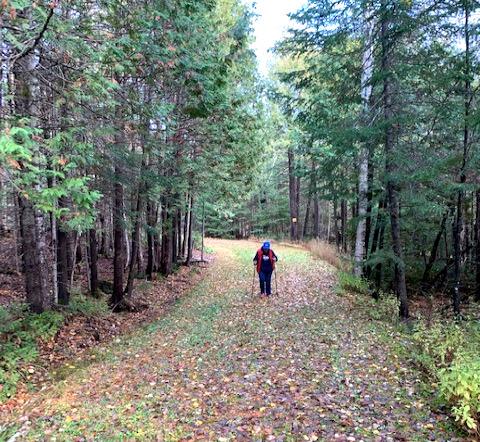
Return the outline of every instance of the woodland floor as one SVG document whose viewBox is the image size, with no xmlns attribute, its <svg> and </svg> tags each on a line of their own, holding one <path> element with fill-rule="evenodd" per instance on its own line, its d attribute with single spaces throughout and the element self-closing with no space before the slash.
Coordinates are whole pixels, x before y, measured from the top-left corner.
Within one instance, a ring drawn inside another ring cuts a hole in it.
<svg viewBox="0 0 480 442">
<path fill-rule="evenodd" d="M 164 317 L 110 343 L 96 348 L 82 367 L 66 368 L 56 384 L 32 395 L 25 405 L 0 413 L 0 441 L 17 434 L 17 440 L 99 441 L 128 440 L 189 441 L 199 440 L 218 441 L 391 441 L 462 440 L 454 431 L 448 418 L 430 408 L 431 399 L 422 392 L 420 375 L 397 355 L 395 349 L 403 344 L 393 324 L 372 318 L 365 306 L 354 304 L 350 298 L 335 294 L 335 273 L 327 264 L 313 260 L 303 249 L 284 246 L 274 247 L 280 259 L 278 275 L 278 295 L 267 300 L 251 296 L 252 260 L 256 244 L 251 242 L 211 240 L 209 244 L 218 256 L 203 278 L 190 293 L 177 301 Z"/>
</svg>

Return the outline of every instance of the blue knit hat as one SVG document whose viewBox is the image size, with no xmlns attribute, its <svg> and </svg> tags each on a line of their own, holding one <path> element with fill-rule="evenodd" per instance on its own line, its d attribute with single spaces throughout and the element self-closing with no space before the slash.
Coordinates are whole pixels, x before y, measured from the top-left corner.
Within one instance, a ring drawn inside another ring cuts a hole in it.
<svg viewBox="0 0 480 442">
<path fill-rule="evenodd" d="M 265 241 L 262 246 L 262 248 L 263 248 L 267 250 L 271 249 L 270 248 L 270 243 L 271 242 Z"/>
</svg>

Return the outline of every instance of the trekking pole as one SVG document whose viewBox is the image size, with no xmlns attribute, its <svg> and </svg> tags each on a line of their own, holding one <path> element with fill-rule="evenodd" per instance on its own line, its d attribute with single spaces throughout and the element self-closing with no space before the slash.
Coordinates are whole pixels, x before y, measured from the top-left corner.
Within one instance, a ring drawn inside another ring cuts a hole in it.
<svg viewBox="0 0 480 442">
<path fill-rule="evenodd" d="M 274 272 L 275 278 L 275 284 L 276 296 L 278 296 L 278 292 L 277 277 L 277 273 L 275 268 Z"/>
<path fill-rule="evenodd" d="M 253 274 L 251 290 L 251 295 L 253 298 L 254 292 L 255 276 L 255 265 L 253 268 Z"/>
</svg>

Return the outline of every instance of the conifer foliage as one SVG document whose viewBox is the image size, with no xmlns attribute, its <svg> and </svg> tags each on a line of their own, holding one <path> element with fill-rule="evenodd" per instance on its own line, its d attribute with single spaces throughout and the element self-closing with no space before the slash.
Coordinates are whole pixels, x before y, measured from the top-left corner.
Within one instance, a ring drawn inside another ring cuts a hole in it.
<svg viewBox="0 0 480 442">
<path fill-rule="evenodd" d="M 1 235 L 17 239 L 28 304 L 35 313 L 50 309 L 55 303 L 68 304 L 77 260 L 87 263 L 87 278 L 92 296 L 99 291 L 98 262 L 100 256 L 113 259 L 113 289 L 111 304 L 117 310 L 131 308 L 135 277 L 140 273 L 152 280 L 158 272 L 168 276 L 176 264 L 192 262 L 193 229 L 202 208 L 215 192 L 234 192 L 251 180 L 249 165 L 256 152 L 262 121 L 254 55 L 250 49 L 250 13 L 238 1 L 226 0 L 128 2 L 121 0 L 84 2 L 5 1 L 1 5 L 0 139 Z M 232 187 L 224 189 L 231 179 Z"/>
<path fill-rule="evenodd" d="M 346 1 L 312 0 L 292 17 L 297 23 L 290 36 L 279 47 L 279 51 L 288 62 L 277 70 L 282 86 L 276 86 L 281 105 L 303 136 L 296 146 L 299 155 L 296 176 L 310 176 L 310 184 L 303 187 L 306 214 L 311 206 L 312 185 L 320 191 L 316 197 L 330 202 L 327 211 L 332 212 L 334 226 L 327 235 L 329 240 L 336 240 L 339 249 L 352 256 L 354 273 L 371 281 L 375 293 L 393 288 L 400 301 L 400 316 L 409 317 L 407 285 L 423 292 L 442 290 L 450 293 L 455 314 L 460 314 L 461 300 L 479 294 L 480 247 L 478 199 L 478 135 L 479 113 L 478 103 L 479 61 L 478 56 L 479 2 L 471 0 L 437 2 L 376 0 Z"/>
</svg>

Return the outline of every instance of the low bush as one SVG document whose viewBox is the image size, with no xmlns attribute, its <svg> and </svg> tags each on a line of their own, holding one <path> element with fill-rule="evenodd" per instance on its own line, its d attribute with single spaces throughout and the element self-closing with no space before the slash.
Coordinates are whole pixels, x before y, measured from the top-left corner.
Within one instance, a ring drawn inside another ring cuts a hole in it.
<svg viewBox="0 0 480 442">
<path fill-rule="evenodd" d="M 30 313 L 25 305 L 15 305 L 8 308 L 0 307 L 0 402 L 12 396 L 15 392 L 18 381 L 22 378 L 23 372 L 23 367 L 37 358 L 38 354 L 37 342 L 40 340 L 46 340 L 52 338 L 64 322 L 64 316 L 60 313 L 51 311 L 40 314 L 34 314 Z"/>
<path fill-rule="evenodd" d="M 367 281 L 363 279 L 356 276 L 349 272 L 340 271 L 338 274 L 338 281 L 336 289 L 337 294 L 353 293 L 364 294 L 369 294 L 369 289 Z"/>
<path fill-rule="evenodd" d="M 480 436 L 480 355 L 478 351 L 480 347 L 480 326 L 474 323 L 436 322 L 429 326 L 422 322 L 417 325 L 413 338 L 416 349 L 413 355 L 414 360 L 422 367 L 435 384 L 438 384 L 438 389 L 441 400 L 450 407 L 455 418 L 466 430 Z"/>
<path fill-rule="evenodd" d="M 18 304 L 7 307 L 0 307 L 0 403 L 15 393 L 18 382 L 26 375 L 27 365 L 33 363 L 38 356 L 38 342 L 52 339 L 64 323 L 65 315 L 79 315 L 92 316 L 105 315 L 109 313 L 108 305 L 105 299 L 96 299 L 73 291 L 69 306 L 61 312 L 55 311 L 50 311 L 39 314 L 30 313 L 25 304 Z"/>
<path fill-rule="evenodd" d="M 371 319 L 381 321 L 392 322 L 392 319 L 397 319 L 399 312 L 399 301 L 397 297 L 392 294 L 382 293 L 380 298 L 377 300 L 369 295 L 363 303 L 368 309 L 367 313 Z"/>
</svg>

